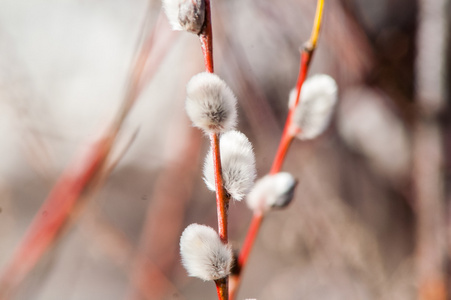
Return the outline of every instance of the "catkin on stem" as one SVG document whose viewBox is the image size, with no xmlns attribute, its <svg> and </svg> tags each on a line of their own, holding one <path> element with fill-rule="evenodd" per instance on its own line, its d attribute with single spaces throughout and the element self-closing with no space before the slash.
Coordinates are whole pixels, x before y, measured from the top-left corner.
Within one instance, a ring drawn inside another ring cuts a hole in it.
<svg viewBox="0 0 451 300">
<path fill-rule="evenodd" d="M 180 251 L 182 259 L 182 263 L 190 276 L 197 277 L 205 281 L 217 280 L 228 276 L 233 263 L 233 255 L 230 247 L 222 243 L 217 233 L 213 228 L 203 225 L 195 224 L 191 224 L 183 231 L 180 241 Z"/>
<path fill-rule="evenodd" d="M 169 21 L 174 31 L 175 30 L 182 31 L 182 30 L 198 34 L 200 33 L 204 25 L 205 19 L 205 0 L 163 0 L 163 6 Z"/>
<path fill-rule="evenodd" d="M 307 79 L 302 86 L 300 98 L 300 101 L 295 110 L 292 124 L 293 128 L 292 132 L 295 132 L 297 137 L 302 140 L 306 140 L 315 138 L 319 135 L 324 132 L 330 122 L 335 106 L 337 99 L 337 86 L 335 80 L 331 77 L 324 74 L 320 74 Z M 289 99 L 289 106 L 292 107 L 295 101 L 296 91 L 292 89 Z"/>
<path fill-rule="evenodd" d="M 222 166 L 223 184 L 225 189 L 228 194 L 238 201 L 242 200 L 252 186 L 256 177 L 255 158 L 251 143 L 243 133 L 236 131 L 230 131 L 221 135 L 220 142 L 220 149 Z M 204 169 L 204 180 L 210 190 L 215 191 L 213 162 L 211 149 L 205 158 Z"/>
<path fill-rule="evenodd" d="M 233 129 L 236 123 L 237 116 L 236 105 L 236 97 L 226 83 L 215 74 L 205 72 L 196 75 L 187 83 L 187 97 L 185 105 L 187 113 L 194 125 L 202 130 L 206 133 L 221 133 Z"/>
<path fill-rule="evenodd" d="M 295 178 L 290 173 L 284 172 L 266 175 L 257 181 L 246 199 L 248 207 L 255 212 L 265 212 L 273 208 L 282 208 L 288 205 L 293 198 L 295 189 L 297 182 Z"/>
</svg>

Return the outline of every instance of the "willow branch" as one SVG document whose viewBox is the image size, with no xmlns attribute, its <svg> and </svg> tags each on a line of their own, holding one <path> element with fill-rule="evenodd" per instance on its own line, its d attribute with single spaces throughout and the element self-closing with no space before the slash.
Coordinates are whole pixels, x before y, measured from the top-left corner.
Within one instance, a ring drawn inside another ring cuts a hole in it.
<svg viewBox="0 0 451 300">
<path fill-rule="evenodd" d="M 288 150 L 295 136 L 299 132 L 292 130 L 292 121 L 295 109 L 299 103 L 302 86 L 305 81 L 316 47 L 322 23 L 322 19 L 324 8 L 324 0 L 318 0 L 312 33 L 309 39 L 304 45 L 300 54 L 300 65 L 296 87 L 296 94 L 295 103 L 290 107 L 276 155 L 269 173 L 274 174 L 280 172 Z M 235 299 L 241 280 L 241 274 L 246 264 L 264 218 L 264 215 L 256 212 L 253 216 L 252 220 L 238 259 L 238 274 L 234 274 L 231 278 L 230 298 L 231 300 Z"/>
</svg>

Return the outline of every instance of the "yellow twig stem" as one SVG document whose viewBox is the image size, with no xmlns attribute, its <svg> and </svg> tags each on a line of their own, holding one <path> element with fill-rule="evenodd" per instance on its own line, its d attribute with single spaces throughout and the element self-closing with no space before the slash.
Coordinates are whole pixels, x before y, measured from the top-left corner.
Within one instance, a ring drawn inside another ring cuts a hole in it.
<svg viewBox="0 0 451 300">
<path fill-rule="evenodd" d="M 324 0 L 318 0 L 317 5 L 314 22 L 314 26 L 313 26 L 311 35 L 309 40 L 309 44 L 313 49 L 316 48 L 317 40 L 318 42 L 319 32 L 321 27 L 324 8 Z"/>
</svg>

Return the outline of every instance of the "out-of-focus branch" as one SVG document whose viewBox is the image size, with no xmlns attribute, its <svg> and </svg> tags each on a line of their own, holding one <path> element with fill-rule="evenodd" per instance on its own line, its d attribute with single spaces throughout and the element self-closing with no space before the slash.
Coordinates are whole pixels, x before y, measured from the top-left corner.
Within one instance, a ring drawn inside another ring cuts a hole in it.
<svg viewBox="0 0 451 300">
<path fill-rule="evenodd" d="M 123 123 L 130 110 L 139 96 L 143 83 L 141 79 L 154 42 L 154 33 L 146 34 L 149 38 L 137 52 L 137 58 L 132 68 L 126 95 L 121 108 L 118 112 L 115 120 L 110 125 L 103 135 L 90 145 L 87 152 L 77 156 L 62 174 L 36 215 L 25 237 L 0 275 L 0 299 L 6 299 L 12 295 L 18 286 L 39 261 L 44 254 L 52 247 L 67 227 L 75 212 L 79 211 L 83 203 L 82 199 L 100 176 L 105 176 L 105 165 Z M 158 67 L 158 63 L 152 67 Z"/>
<path fill-rule="evenodd" d="M 413 176 L 416 200 L 417 224 L 417 270 L 419 294 L 419 299 L 423 300 L 443 300 L 447 299 L 446 282 L 445 272 L 446 268 L 446 239 L 445 210 L 442 167 L 443 163 L 442 140 L 441 130 L 434 121 L 429 121 L 421 119 L 417 121 L 414 134 L 414 169 Z"/>
<path fill-rule="evenodd" d="M 233 81 L 239 94 L 244 95 L 238 99 L 246 117 L 249 122 L 258 142 L 266 145 L 274 140 L 275 143 L 280 134 L 281 129 L 271 108 L 267 99 L 259 86 L 255 77 L 249 70 L 252 69 L 240 42 L 229 37 L 230 21 L 233 20 L 233 14 L 229 13 L 224 3 L 217 3 L 218 7 L 215 14 L 215 29 L 217 34 L 215 39 L 218 45 L 216 53 L 219 53 L 219 66 L 224 73 L 226 73 L 228 78 Z M 263 148 L 269 153 L 272 149 Z"/>
<path fill-rule="evenodd" d="M 7 299 L 36 264 L 42 256 L 54 243 L 56 239 L 62 233 L 71 217 L 74 213 L 78 204 L 78 199 L 82 196 L 89 185 L 98 175 L 109 153 L 115 139 L 115 135 L 107 134 L 90 146 L 88 154 L 84 154 L 75 159 L 72 164 L 68 166 L 37 213 L 25 237 L 14 254 L 12 258 L 4 269 L 0 277 L 0 299 Z"/>
<path fill-rule="evenodd" d="M 226 244 L 228 243 L 228 211 L 229 199 L 226 195 L 223 185 L 222 167 L 221 162 L 219 133 L 209 133 L 210 139 L 210 145 L 213 159 L 217 209 L 218 223 L 218 233 L 222 242 Z M 204 61 L 206 72 L 210 73 L 214 73 L 213 44 L 213 36 L 211 20 L 211 13 L 210 0 L 205 0 L 205 21 L 203 29 L 199 35 Z M 228 276 L 223 279 L 215 281 L 217 289 L 218 299 L 223 300 L 228 300 Z"/>
<path fill-rule="evenodd" d="M 87 237 L 91 239 L 97 247 L 110 257 L 112 261 L 125 270 L 132 278 L 133 274 L 133 261 L 145 262 L 146 271 L 152 274 L 152 282 L 156 288 L 155 290 L 159 291 L 179 293 L 174 285 L 166 276 L 160 267 L 161 263 L 156 263 L 143 253 L 134 251 L 131 243 L 120 231 L 115 228 L 99 214 L 95 205 L 85 213 L 85 218 L 81 223 L 81 228 Z M 109 175 L 129 148 L 136 136 L 136 131 L 122 150 L 116 155 L 112 154 L 108 165 L 104 169 L 97 180 L 93 184 L 87 196 L 80 200 L 84 202 L 88 202 L 95 197 L 107 179 Z M 134 286 L 143 294 L 148 294 L 149 288 L 149 284 Z M 180 206 L 178 202 L 176 206 Z"/>
<path fill-rule="evenodd" d="M 129 299 L 162 299 L 168 291 L 155 279 L 159 274 L 160 270 L 164 272 L 170 270 L 174 262 L 178 260 L 178 251 L 177 247 L 180 234 L 182 230 L 185 209 L 193 189 L 193 179 L 197 170 L 200 153 L 200 144 L 201 135 L 199 131 L 186 125 L 185 119 L 176 114 L 174 120 L 175 125 L 168 133 L 167 147 L 172 147 L 171 151 L 174 155 L 165 170 L 161 172 L 155 184 L 156 187 L 152 194 L 140 240 L 138 254 L 133 263 L 131 279 L 135 291 L 130 294 Z M 174 143 L 174 136 L 185 136 L 181 139 Z"/>
<path fill-rule="evenodd" d="M 413 182 L 416 200 L 417 224 L 417 245 L 416 262 L 419 300 L 443 300 L 448 299 L 448 294 L 446 280 L 446 232 L 444 187 L 442 167 L 444 162 L 443 151 L 443 133 L 438 120 L 438 116 L 444 105 L 444 94 L 445 90 L 442 69 L 445 64 L 444 50 L 446 15 L 446 0 L 420 0 L 419 5 L 419 23 L 417 41 L 416 82 L 417 89 L 416 100 L 418 107 L 418 113 L 414 128 Z"/>
</svg>

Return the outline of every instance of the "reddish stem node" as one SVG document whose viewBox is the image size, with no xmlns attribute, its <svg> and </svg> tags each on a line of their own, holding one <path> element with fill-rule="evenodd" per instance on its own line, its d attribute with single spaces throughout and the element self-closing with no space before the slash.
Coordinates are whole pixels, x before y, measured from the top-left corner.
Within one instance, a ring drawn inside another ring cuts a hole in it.
<svg viewBox="0 0 451 300">
<path fill-rule="evenodd" d="M 227 277 L 217 280 L 215 280 L 216 287 L 218 298 L 220 300 L 227 300 L 229 299 L 228 290 L 228 278 Z"/>
</svg>

